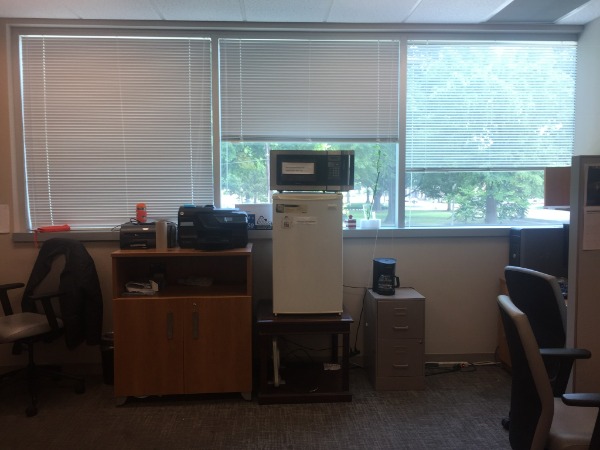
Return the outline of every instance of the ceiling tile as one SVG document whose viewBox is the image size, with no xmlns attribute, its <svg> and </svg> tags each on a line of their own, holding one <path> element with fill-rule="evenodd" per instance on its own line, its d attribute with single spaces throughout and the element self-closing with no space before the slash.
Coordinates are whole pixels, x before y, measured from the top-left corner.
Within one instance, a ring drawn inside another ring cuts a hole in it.
<svg viewBox="0 0 600 450">
<path fill-rule="evenodd" d="M 151 0 L 165 20 L 200 21 L 241 21 L 245 20 L 241 4 L 243 0 Z"/>
<path fill-rule="evenodd" d="M 0 17 L 5 18 L 39 18 L 41 17 L 55 19 L 77 19 L 78 15 L 62 3 L 50 2 L 43 0 L 21 0 L 17 1 L 11 0 L 1 0 L 0 5 Z"/>
<path fill-rule="evenodd" d="M 481 23 L 486 21 L 494 14 L 511 1 L 509 0 L 422 0 L 406 22 L 409 23 L 446 23 L 450 24 Z"/>
<path fill-rule="evenodd" d="M 404 21 L 419 2 L 419 0 L 379 0 L 375 2 L 362 0 L 334 0 L 331 9 L 327 22 L 344 23 L 400 23 Z"/>
<path fill-rule="evenodd" d="M 159 20 L 160 16 L 155 9 L 150 0 L 102 0 L 101 2 L 89 1 L 83 2 L 80 0 L 62 0 L 61 3 L 65 5 L 77 15 L 81 19 L 101 20 L 105 19 L 130 20 Z"/>
<path fill-rule="evenodd" d="M 332 0 L 244 0 L 247 21 L 268 22 L 313 22 L 320 23 L 326 20 Z"/>
</svg>

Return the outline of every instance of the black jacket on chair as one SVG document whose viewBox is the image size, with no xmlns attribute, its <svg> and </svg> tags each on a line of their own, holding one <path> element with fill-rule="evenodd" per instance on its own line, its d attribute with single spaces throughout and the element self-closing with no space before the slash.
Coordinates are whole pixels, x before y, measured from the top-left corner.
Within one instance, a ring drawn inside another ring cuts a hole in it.
<svg viewBox="0 0 600 450">
<path fill-rule="evenodd" d="M 53 238 L 44 242 L 33 268 L 24 292 L 21 306 L 23 311 L 36 311 L 34 302 L 30 298 L 51 270 L 54 259 L 64 254 L 65 264 L 60 276 L 59 291 L 65 294 L 60 297 L 60 317 L 63 321 L 66 345 L 69 349 L 73 349 L 85 341 L 88 345 L 95 345 L 100 343 L 102 331 L 103 307 L 103 301 L 99 281 L 94 262 L 83 244 L 73 239 Z"/>
</svg>

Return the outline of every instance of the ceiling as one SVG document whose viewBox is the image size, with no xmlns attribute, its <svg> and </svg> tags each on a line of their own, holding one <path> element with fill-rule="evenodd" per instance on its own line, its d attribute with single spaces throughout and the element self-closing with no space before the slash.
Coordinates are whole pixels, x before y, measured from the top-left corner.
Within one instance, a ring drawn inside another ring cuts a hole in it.
<svg viewBox="0 0 600 450">
<path fill-rule="evenodd" d="M 320 23 L 449 24 L 516 23 L 582 25 L 600 17 L 600 0 L 287 0 L 0 0 L 0 18 L 119 20 L 252 22 Z"/>
</svg>

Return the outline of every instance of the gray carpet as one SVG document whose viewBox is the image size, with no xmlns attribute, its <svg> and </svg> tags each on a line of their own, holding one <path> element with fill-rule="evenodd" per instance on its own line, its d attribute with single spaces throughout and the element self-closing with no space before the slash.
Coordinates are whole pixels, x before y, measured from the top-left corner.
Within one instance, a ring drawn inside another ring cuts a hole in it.
<svg viewBox="0 0 600 450">
<path fill-rule="evenodd" d="M 493 366 L 484 366 L 472 371 L 456 372 L 427 376 L 425 391 L 377 392 L 372 389 L 362 368 L 351 369 L 352 402 L 285 405 L 260 405 L 255 401 L 245 401 L 238 395 L 134 399 L 119 408 L 115 406 L 111 386 L 103 384 L 100 376 L 87 376 L 87 391 L 81 395 L 76 395 L 66 383 L 45 382 L 40 393 L 39 414 L 29 419 L 24 414 L 26 397 L 22 388 L 16 385 L 0 387 L 0 449 L 314 449 L 508 449 L 508 435 L 501 425 L 501 419 L 508 411 L 511 378 L 503 369 Z"/>
</svg>

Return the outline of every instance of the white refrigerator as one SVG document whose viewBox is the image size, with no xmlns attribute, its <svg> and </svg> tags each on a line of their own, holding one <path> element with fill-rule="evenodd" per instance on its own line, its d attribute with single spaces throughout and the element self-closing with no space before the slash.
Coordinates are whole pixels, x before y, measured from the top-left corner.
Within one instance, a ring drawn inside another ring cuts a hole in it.
<svg viewBox="0 0 600 450">
<path fill-rule="evenodd" d="M 343 200 L 341 193 L 278 193 L 273 195 L 273 230 L 272 234 L 273 252 L 273 314 L 308 314 L 341 313 L 343 306 L 343 241 L 342 230 L 343 218 L 342 214 Z"/>
</svg>

